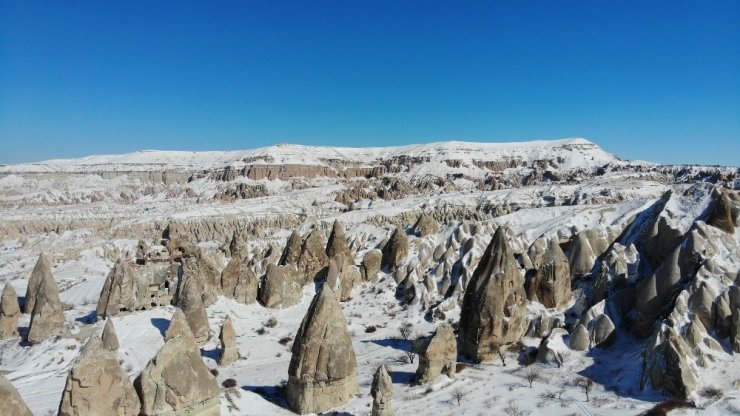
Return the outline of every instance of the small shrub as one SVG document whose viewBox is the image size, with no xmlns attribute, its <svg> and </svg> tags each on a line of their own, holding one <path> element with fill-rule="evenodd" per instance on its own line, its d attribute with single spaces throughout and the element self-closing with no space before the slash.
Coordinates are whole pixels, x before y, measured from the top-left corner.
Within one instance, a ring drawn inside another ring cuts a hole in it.
<svg viewBox="0 0 740 416">
<path fill-rule="evenodd" d="M 263 335 L 267 333 L 268 332 L 265 327 L 261 327 L 255 331 L 259 335 Z"/>
<path fill-rule="evenodd" d="M 215 369 L 210 369 L 211 374 L 215 377 L 217 377 L 219 374 L 218 370 L 214 368 Z"/>
<path fill-rule="evenodd" d="M 232 388 L 236 387 L 237 383 L 235 379 L 231 378 L 227 379 L 222 382 L 222 386 L 225 388 Z"/>
<path fill-rule="evenodd" d="M 371 325 L 371 326 L 366 327 L 365 332 L 368 333 L 372 333 L 376 332 L 377 329 L 376 326 Z"/>
<path fill-rule="evenodd" d="M 552 390 L 548 390 L 544 392 L 539 394 L 538 397 L 544 399 L 554 399 L 558 396 L 557 392 L 551 391 Z"/>
<path fill-rule="evenodd" d="M 282 345 L 287 345 L 292 339 L 292 337 L 288 336 L 283 336 L 278 342 Z"/>
<path fill-rule="evenodd" d="M 707 386 L 700 390 L 699 393 L 700 396 L 707 399 L 717 399 L 722 397 L 723 396 L 723 392 L 718 388 L 713 386 Z"/>
<path fill-rule="evenodd" d="M 457 362 L 459 363 L 456 363 L 455 373 L 460 373 L 460 372 L 468 367 L 468 365 L 469 364 Z"/>
<path fill-rule="evenodd" d="M 458 406 L 462 403 L 461 402 L 467 394 L 462 388 L 458 387 L 452 391 L 452 398 L 457 402 Z"/>
<path fill-rule="evenodd" d="M 276 318 L 274 317 L 270 317 L 267 321 L 263 323 L 264 326 L 269 328 L 273 328 L 277 326 L 278 322 Z"/>
</svg>

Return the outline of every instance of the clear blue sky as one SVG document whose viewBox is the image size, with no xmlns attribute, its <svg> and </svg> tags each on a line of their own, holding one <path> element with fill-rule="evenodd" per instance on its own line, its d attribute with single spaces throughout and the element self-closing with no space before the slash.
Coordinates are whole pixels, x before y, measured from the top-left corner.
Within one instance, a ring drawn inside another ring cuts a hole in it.
<svg viewBox="0 0 740 416">
<path fill-rule="evenodd" d="M 446 140 L 507 141 L 584 136 L 622 157 L 673 163 L 740 164 L 740 1 L 508 1 L 504 2 L 408 1 L 240 1 L 236 2 L 70 1 L 0 1 L 0 164 L 144 149 L 216 150 L 250 148 L 284 142 L 322 145 L 378 146 Z"/>
</svg>

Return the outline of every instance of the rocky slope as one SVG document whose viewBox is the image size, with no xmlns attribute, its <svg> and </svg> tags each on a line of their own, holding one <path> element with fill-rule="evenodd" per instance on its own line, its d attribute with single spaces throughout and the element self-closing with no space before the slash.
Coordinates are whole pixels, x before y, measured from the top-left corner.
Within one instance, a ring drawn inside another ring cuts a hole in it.
<svg viewBox="0 0 740 416">
<path fill-rule="evenodd" d="M 740 353 L 740 184 L 737 167 L 667 166 L 624 161 L 582 138 L 547 142 L 499 143 L 448 142 L 389 148 L 326 148 L 286 145 L 236 152 L 143 152 L 0 167 L 0 286 L 5 287 L 0 305 L 0 370 L 15 409 L 29 408 L 35 414 L 81 414 L 95 408 L 87 398 L 110 383 L 123 393 L 127 415 L 140 407 L 145 414 L 286 414 L 333 410 L 355 414 L 416 414 L 434 406 L 436 414 L 639 414 L 672 397 L 674 406 L 692 406 L 711 415 L 740 412 L 736 355 Z M 103 409 L 117 406 L 110 393 L 96 405 Z M 189 373 L 197 383 L 182 385 L 178 373 Z"/>
</svg>

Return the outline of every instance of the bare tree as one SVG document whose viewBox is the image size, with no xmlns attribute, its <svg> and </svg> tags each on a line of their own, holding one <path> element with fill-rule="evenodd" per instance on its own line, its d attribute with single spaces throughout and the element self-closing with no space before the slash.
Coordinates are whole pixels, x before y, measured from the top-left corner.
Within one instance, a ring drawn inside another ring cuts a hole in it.
<svg viewBox="0 0 740 416">
<path fill-rule="evenodd" d="M 590 377 L 581 377 L 576 380 L 576 386 L 580 387 L 584 393 L 586 397 L 586 400 L 588 403 L 589 399 L 589 394 L 593 387 L 594 382 L 593 381 Z"/>
<path fill-rule="evenodd" d="M 562 399 L 562 395 L 566 393 L 566 386 L 565 382 L 557 392 L 556 392 L 558 396 L 559 401 L 560 400 Z"/>
<path fill-rule="evenodd" d="M 404 322 L 399 328 L 399 338 L 407 342 L 408 346 L 408 349 L 403 351 L 408 359 L 409 363 L 413 364 L 416 356 L 420 348 L 421 341 L 417 339 L 413 340 L 414 336 L 413 325 L 408 322 Z"/>
<path fill-rule="evenodd" d="M 499 345 L 495 345 L 494 344 L 493 349 L 498 356 L 499 356 L 502 363 L 502 366 L 506 366 L 505 357 L 505 356 L 500 346 Z"/>
<path fill-rule="evenodd" d="M 467 394 L 460 386 L 452 391 L 452 397 L 454 401 L 455 399 L 458 405 L 459 407 L 461 403 L 461 402 Z"/>
<path fill-rule="evenodd" d="M 539 378 L 539 374 L 535 368 L 533 367 L 528 367 L 524 375 L 529 384 L 529 388 L 532 388 L 533 382 Z"/>
<path fill-rule="evenodd" d="M 526 413 L 519 409 L 517 405 L 514 401 L 510 401 L 507 406 L 503 410 L 506 415 L 511 416 L 522 416 Z"/>
</svg>

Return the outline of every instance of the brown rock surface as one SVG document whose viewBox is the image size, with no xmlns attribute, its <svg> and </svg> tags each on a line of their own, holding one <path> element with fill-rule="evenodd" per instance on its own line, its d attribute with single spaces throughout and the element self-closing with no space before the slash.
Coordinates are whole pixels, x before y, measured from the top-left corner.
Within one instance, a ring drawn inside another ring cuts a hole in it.
<svg viewBox="0 0 740 416">
<path fill-rule="evenodd" d="M 383 251 L 382 265 L 388 268 L 389 271 L 395 271 L 408 254 L 408 239 L 403 228 L 396 228 L 388 241 L 383 248 L 382 253 Z"/>
<path fill-rule="evenodd" d="M 301 414 L 322 412 L 345 403 L 358 393 L 356 373 L 357 365 L 354 351 L 343 313 L 331 289 L 325 285 L 320 293 L 315 296 L 303 320 L 294 340 L 289 371 L 289 378 L 286 394 L 289 406 L 294 411 Z"/>
<path fill-rule="evenodd" d="M 21 416 L 33 416 L 32 413 L 14 386 L 0 373 L 0 414 L 4 415 Z"/>
<path fill-rule="evenodd" d="M 374 375 L 371 389 L 371 393 L 373 400 L 371 416 L 393 416 L 392 402 L 393 394 L 393 387 L 392 380 L 385 366 L 386 365 L 380 365 Z"/>
<path fill-rule="evenodd" d="M 454 379 L 457 359 L 457 344 L 453 329 L 448 323 L 442 323 L 438 327 L 432 337 L 423 345 L 422 349 L 419 353 L 419 363 L 414 380 L 419 383 L 426 383 L 434 381 L 440 374 L 444 374 Z"/>
<path fill-rule="evenodd" d="M 528 326 L 527 309 L 527 301 L 523 285 L 523 278 L 515 263 L 513 254 L 506 239 L 504 227 L 499 227 L 496 231 L 465 290 L 460 319 L 459 344 L 460 352 L 479 362 L 496 359 L 496 349 L 502 345 L 518 341 L 524 334 Z"/>
<path fill-rule="evenodd" d="M 53 264 L 52 258 L 45 253 L 42 252 L 39 256 L 29 279 L 26 292 L 24 309 L 25 313 L 31 313 L 36 302 L 37 292 L 41 283 L 47 276 L 51 276 L 51 271 Z"/>
<path fill-rule="evenodd" d="M 21 313 L 16 292 L 13 287 L 9 282 L 6 282 L 0 300 L 0 340 L 16 336 L 18 335 L 18 324 Z"/>
<path fill-rule="evenodd" d="M 298 261 L 298 269 L 302 278 L 300 282 L 304 284 L 315 280 L 322 277 L 325 272 L 330 258 L 326 254 L 326 247 L 324 235 L 322 231 L 318 229 L 314 229 L 308 235 L 302 244 L 301 251 Z"/>
<path fill-rule="evenodd" d="M 225 296 L 234 299 L 240 303 L 249 304 L 253 303 L 257 300 L 258 284 L 258 280 L 256 275 L 248 265 L 238 256 L 233 256 L 221 274 L 221 280 L 222 290 Z"/>
<path fill-rule="evenodd" d="M 326 253 L 329 258 L 333 258 L 336 254 L 341 253 L 349 259 L 353 258 L 346 238 L 342 224 L 336 219 L 333 224 L 332 230 L 327 243 L 326 249 Z"/>
<path fill-rule="evenodd" d="M 135 382 L 135 386 L 141 400 L 141 414 L 149 416 L 172 415 L 219 415 L 219 388 L 216 380 L 203 361 L 194 338 L 188 327 L 184 314 L 178 309 L 173 316 L 170 325 L 165 335 L 165 344 L 149 362 Z"/>
<path fill-rule="evenodd" d="M 86 343 L 68 375 L 59 409 L 59 416 L 109 415 L 134 416 L 139 415 L 140 407 L 140 402 L 132 383 L 119 364 L 117 350 L 107 347 L 97 335 L 93 335 Z M 106 331 L 110 327 L 106 323 Z M 110 333 L 107 338 L 110 342 Z"/>
<path fill-rule="evenodd" d="M 378 249 L 373 249 L 368 251 L 363 258 L 362 265 L 362 274 L 363 280 L 372 282 L 374 283 L 378 281 L 378 272 L 380 271 L 382 262 L 382 251 Z"/>
<path fill-rule="evenodd" d="M 548 243 L 545 252 L 538 261 L 538 266 L 532 277 L 528 282 L 528 298 L 531 300 L 536 300 L 543 304 L 546 308 L 564 308 L 570 302 L 571 296 L 571 278 L 569 265 L 568 261 L 559 245 L 555 239 L 551 239 Z"/>
<path fill-rule="evenodd" d="M 51 274 L 46 274 L 36 292 L 36 298 L 33 310 L 31 314 L 31 321 L 29 326 L 28 341 L 31 343 L 37 343 L 47 338 L 61 333 L 64 327 L 65 320 L 63 312 L 63 306 L 59 296 L 58 287 Z"/>
<path fill-rule="evenodd" d="M 302 284 L 298 282 L 299 279 L 298 272 L 294 267 L 289 265 L 277 266 L 273 264 L 269 265 L 264 279 L 259 289 L 259 300 L 265 307 L 272 308 L 287 308 L 295 305 L 300 301 L 302 294 Z"/>
<path fill-rule="evenodd" d="M 218 364 L 222 366 L 227 365 L 239 359 L 239 355 L 236 344 L 236 336 L 231 319 L 228 315 L 222 325 L 219 337 L 221 348 L 221 354 L 219 358 Z"/>
</svg>

